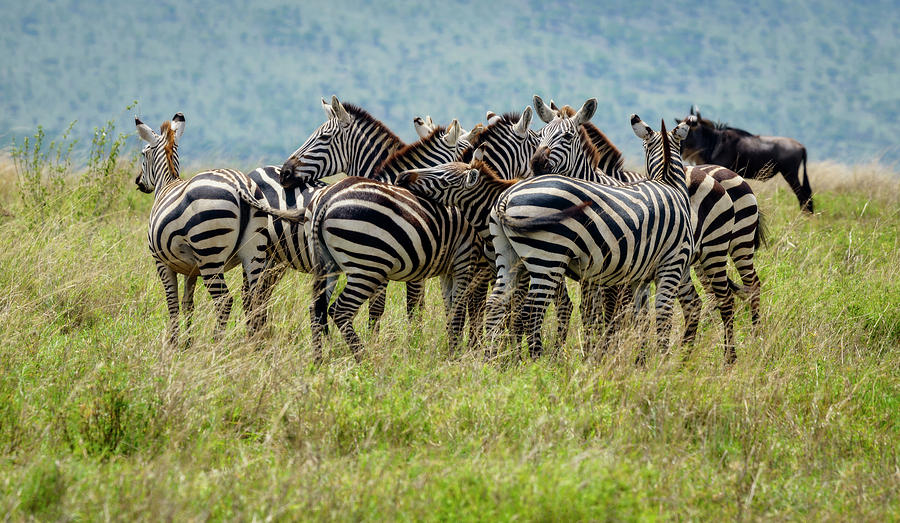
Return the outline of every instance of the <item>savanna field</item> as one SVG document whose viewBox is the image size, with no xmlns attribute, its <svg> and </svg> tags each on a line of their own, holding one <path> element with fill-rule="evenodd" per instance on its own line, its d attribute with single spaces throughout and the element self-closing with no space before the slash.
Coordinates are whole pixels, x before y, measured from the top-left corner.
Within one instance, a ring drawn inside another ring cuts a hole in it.
<svg viewBox="0 0 900 523">
<path fill-rule="evenodd" d="M 627 332 L 604 357 L 585 351 L 577 312 L 562 346 L 537 360 L 508 358 L 488 364 L 473 350 L 448 353 L 438 281 L 429 282 L 425 310 L 412 326 L 406 320 L 402 285 L 391 284 L 385 320 L 378 335 L 369 333 L 361 313 L 356 323 L 367 349 L 358 364 L 336 332 L 329 335 L 323 364 L 312 362 L 309 325 L 310 277 L 290 272 L 274 292 L 268 334 L 258 343 L 247 342 L 241 307 L 235 306 L 225 340 L 214 345 L 212 303 L 202 284 L 197 292 L 193 345 L 180 351 L 166 348 L 163 335 L 167 319 L 163 291 L 146 248 L 146 223 L 153 197 L 133 189 L 138 166 L 107 143 L 85 171 L 31 155 L 45 179 L 33 177 L 7 157 L 0 164 L 0 515 L 9 520 L 390 519 L 572 520 L 701 519 L 891 520 L 900 512 L 900 181 L 894 170 L 878 165 L 810 164 L 809 172 L 816 199 L 816 215 L 801 214 L 794 196 L 782 180 L 751 182 L 765 214 L 769 241 L 756 255 L 763 286 L 761 325 L 752 330 L 745 301 L 736 316 L 737 363 L 726 367 L 721 349 L 721 324 L 708 303 L 694 349 L 678 348 L 670 357 L 652 356 L 644 368 L 633 364 L 639 345 Z M 238 298 L 239 271 L 230 272 L 227 283 Z M 545 326 L 548 342 L 556 331 L 552 311 Z"/>
</svg>

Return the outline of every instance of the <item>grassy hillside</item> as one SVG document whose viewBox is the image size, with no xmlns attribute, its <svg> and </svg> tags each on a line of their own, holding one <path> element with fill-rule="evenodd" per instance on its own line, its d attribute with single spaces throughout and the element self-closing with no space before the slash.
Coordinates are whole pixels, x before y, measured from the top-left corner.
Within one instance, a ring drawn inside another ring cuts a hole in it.
<svg viewBox="0 0 900 523">
<path fill-rule="evenodd" d="M 291 273 L 276 291 L 270 335 L 257 350 L 245 342 L 239 318 L 222 344 L 211 343 L 210 299 L 200 287 L 194 345 L 185 351 L 170 352 L 161 343 L 166 316 L 162 291 L 145 248 L 145 225 L 151 199 L 130 186 L 135 166 L 123 165 L 100 187 L 96 174 L 62 177 L 41 196 L 26 200 L 8 160 L 0 167 L 0 341 L 0 514 L 11 519 L 190 519 L 334 518 L 339 519 L 616 519 L 657 518 L 890 519 L 900 511 L 897 443 L 900 439 L 900 187 L 892 174 L 876 165 L 813 164 L 810 171 L 820 213 L 800 215 L 793 195 L 780 180 L 755 185 L 768 219 L 771 242 L 758 256 L 763 288 L 763 324 L 753 332 L 745 306 L 737 316 L 738 361 L 732 368 L 723 366 L 718 323 L 708 311 L 694 352 L 652 358 L 645 369 L 632 365 L 636 344 L 627 338 L 604 360 L 582 352 L 582 334 L 575 328 L 559 350 L 535 362 L 484 364 L 475 353 L 447 354 L 437 285 L 430 283 L 422 325 L 406 326 L 400 289 L 392 287 L 384 329 L 376 338 L 363 333 L 367 348 L 363 363 L 356 363 L 338 337 L 330 338 L 324 365 L 311 363 L 308 322 L 309 278 Z M 237 273 L 231 274 L 230 288 L 238 289 Z"/>
<path fill-rule="evenodd" d="M 535 93 L 574 105 L 594 96 L 601 100 L 594 122 L 632 157 L 641 151 L 629 128 L 627 116 L 636 112 L 649 122 L 685 115 L 692 102 L 700 105 L 705 115 L 758 133 L 793 136 L 808 146 L 811 160 L 839 159 L 848 164 L 884 155 L 888 162 L 899 160 L 900 106 L 897 96 L 900 10 L 894 2 L 802 2 L 759 1 L 675 2 L 493 1 L 489 8 L 474 1 L 423 3 L 409 0 L 302 2 L 278 0 L 257 4 L 230 0 L 211 2 L 83 2 L 75 0 L 38 0 L 5 4 L 0 31 L 0 137 L 29 134 L 41 123 L 56 134 L 77 118 L 81 138 L 112 114 L 121 114 L 120 127 L 136 111 L 154 125 L 183 110 L 191 139 L 183 149 L 185 156 L 281 163 L 323 119 L 318 99 L 334 94 L 365 107 L 406 140 L 413 140 L 412 117 L 428 113 L 443 125 L 457 117 L 467 128 L 484 118 L 485 111 L 521 110 Z M 134 111 L 120 112 L 135 99 L 142 102 Z"/>
</svg>

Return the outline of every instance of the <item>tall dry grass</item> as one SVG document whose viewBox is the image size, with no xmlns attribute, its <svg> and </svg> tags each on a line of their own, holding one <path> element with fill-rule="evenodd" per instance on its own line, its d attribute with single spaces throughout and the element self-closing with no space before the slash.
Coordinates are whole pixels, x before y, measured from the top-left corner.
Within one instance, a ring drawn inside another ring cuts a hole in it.
<svg viewBox="0 0 900 523">
<path fill-rule="evenodd" d="M 193 346 L 181 351 L 164 347 L 164 296 L 143 243 L 150 198 L 123 184 L 115 205 L 103 215 L 88 217 L 62 205 L 39 220 L 18 214 L 15 190 L 0 194 L 0 203 L 15 215 L 0 219 L 0 424 L 0 508 L 9 518 L 214 519 L 671 519 L 888 519 L 898 511 L 900 416 L 900 306 L 900 225 L 896 177 L 881 168 L 813 164 L 809 169 L 819 211 L 814 217 L 801 214 L 793 194 L 779 180 L 753 184 L 767 213 L 771 243 L 758 254 L 764 294 L 761 327 L 753 330 L 744 304 L 737 317 L 738 363 L 724 366 L 719 321 L 708 309 L 696 344 L 667 357 L 653 356 L 646 368 L 632 365 L 640 337 L 629 332 L 607 356 L 587 355 L 578 317 L 562 346 L 541 359 L 485 364 L 476 351 L 448 352 L 438 286 L 429 283 L 422 319 L 407 323 L 401 288 L 392 286 L 382 331 L 374 336 L 358 321 L 367 352 L 357 364 L 338 335 L 329 336 L 324 364 L 314 365 L 309 347 L 309 277 L 291 272 L 274 292 L 269 335 L 259 344 L 247 342 L 238 306 L 224 341 L 212 343 L 212 305 L 202 286 L 198 290 Z M 238 290 L 239 275 L 230 273 L 228 287 Z M 556 331 L 550 314 L 546 339 Z"/>
</svg>

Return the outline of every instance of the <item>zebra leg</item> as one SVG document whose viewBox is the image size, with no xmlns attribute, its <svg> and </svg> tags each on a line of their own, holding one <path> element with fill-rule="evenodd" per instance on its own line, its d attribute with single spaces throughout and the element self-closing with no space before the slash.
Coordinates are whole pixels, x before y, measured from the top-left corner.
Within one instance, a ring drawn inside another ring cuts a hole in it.
<svg viewBox="0 0 900 523">
<path fill-rule="evenodd" d="M 157 273 L 164 287 L 169 320 L 167 330 L 168 337 L 167 344 L 173 348 L 177 345 L 179 334 L 179 320 L 178 316 L 179 310 L 178 293 L 177 274 L 173 271 L 157 260 L 156 265 Z"/>
<path fill-rule="evenodd" d="M 557 329 L 556 348 L 564 345 L 567 334 L 573 308 L 573 304 L 568 293 L 565 277 L 558 286 L 555 298 L 557 319 L 558 324 Z"/>
<path fill-rule="evenodd" d="M 580 283 L 581 294 L 580 313 L 582 320 L 582 326 L 588 336 L 597 330 L 596 318 L 594 316 L 597 300 L 598 284 L 589 280 L 585 280 Z"/>
<path fill-rule="evenodd" d="M 321 271 L 317 270 L 313 274 L 313 300 L 310 308 L 311 330 L 311 343 L 314 355 L 314 361 L 319 364 L 322 360 L 322 337 L 327 334 L 328 322 L 328 307 L 330 296 L 328 289 L 328 276 Z"/>
<path fill-rule="evenodd" d="M 361 360 L 362 343 L 353 327 L 353 320 L 362 304 L 374 294 L 385 282 L 384 277 L 370 274 L 348 274 L 346 285 L 335 302 L 330 308 L 329 313 L 357 360 Z"/>
<path fill-rule="evenodd" d="M 528 320 L 527 341 L 530 354 L 532 358 L 539 358 L 543 352 L 543 346 L 541 336 L 544 314 L 549 303 L 558 293 L 558 286 L 564 283 L 564 275 L 561 269 L 558 273 L 532 274 L 530 286 L 526 300 L 525 313 Z"/>
<path fill-rule="evenodd" d="M 185 346 L 190 346 L 192 343 L 192 325 L 194 306 L 193 298 L 196 286 L 197 274 L 186 276 L 185 281 L 184 292 L 182 297 L 181 306 L 182 311 L 185 316 L 185 329 L 187 332 L 187 339 L 185 342 Z"/>
<path fill-rule="evenodd" d="M 702 302 L 693 282 L 689 275 L 682 282 L 679 288 L 678 299 L 681 305 L 685 323 L 685 331 L 682 339 L 682 343 L 687 344 L 692 344 L 695 340 L 700 318 L 702 306 Z"/>
<path fill-rule="evenodd" d="M 213 338 L 216 342 L 221 340 L 233 303 L 233 299 L 229 293 L 220 265 L 217 272 L 213 272 L 201 273 L 205 285 L 214 302 L 214 307 L 216 312 L 217 320 Z"/>
<path fill-rule="evenodd" d="M 369 301 L 369 327 L 372 332 L 377 332 L 379 328 L 381 317 L 383 316 L 386 306 L 386 301 L 387 281 L 382 286 L 377 289 Z"/>
<path fill-rule="evenodd" d="M 410 281 L 406 283 L 407 316 L 411 322 L 413 320 L 417 311 L 421 310 L 424 300 L 424 281 Z"/>
<path fill-rule="evenodd" d="M 670 323 L 675 295 L 685 277 L 685 272 L 689 269 L 686 262 L 689 256 L 684 256 L 684 262 L 661 267 L 657 270 L 656 291 L 656 301 L 655 305 L 656 319 L 657 343 L 659 352 L 665 355 L 668 351 L 669 345 L 668 337 L 671 327 Z M 646 362 L 646 351 L 642 349 L 637 360 L 638 365 Z"/>
<path fill-rule="evenodd" d="M 468 295 L 466 301 L 466 313 L 469 319 L 469 324 L 470 332 L 469 339 L 470 345 L 477 347 L 481 345 L 482 341 L 482 334 L 490 279 L 493 275 L 491 268 L 483 264 L 470 284 Z"/>
<path fill-rule="evenodd" d="M 259 323 L 258 328 L 260 330 L 266 327 L 268 320 L 268 309 L 270 304 L 270 300 L 275 287 L 280 281 L 287 270 L 287 266 L 283 264 L 277 264 L 267 263 L 267 267 L 263 272 L 258 283 L 259 287 L 259 291 L 257 295 L 257 303 L 255 306 Z"/>
<path fill-rule="evenodd" d="M 743 286 L 743 290 L 748 294 L 746 296 L 750 303 L 751 321 L 754 326 L 758 326 L 760 318 L 760 306 L 761 284 L 753 262 L 753 252 L 751 249 L 749 253 L 742 253 L 735 255 L 737 253 L 732 253 L 732 260 L 739 273 Z"/>
<path fill-rule="evenodd" d="M 528 288 L 528 281 L 520 277 L 516 284 L 510 303 L 509 320 L 510 341 L 514 343 L 519 343 L 525 330 L 528 319 L 524 309 Z"/>
<path fill-rule="evenodd" d="M 706 267 L 702 268 L 709 281 L 716 299 L 718 309 L 723 324 L 724 336 L 724 355 L 727 365 L 735 362 L 736 358 L 736 354 L 733 337 L 733 329 L 734 301 L 730 283 L 723 263 L 705 263 Z"/>
</svg>

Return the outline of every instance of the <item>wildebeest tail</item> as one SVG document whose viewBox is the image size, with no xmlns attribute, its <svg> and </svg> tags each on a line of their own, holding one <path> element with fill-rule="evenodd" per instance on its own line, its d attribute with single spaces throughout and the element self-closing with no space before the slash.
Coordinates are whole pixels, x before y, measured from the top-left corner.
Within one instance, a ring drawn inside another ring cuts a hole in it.
<svg viewBox="0 0 900 523">
<path fill-rule="evenodd" d="M 532 218 L 512 218 L 508 216 L 503 212 L 498 213 L 498 217 L 503 224 L 511 228 L 520 230 L 531 229 L 547 225 L 558 223 L 566 219 L 571 218 L 578 214 L 584 209 L 592 204 L 592 201 L 584 201 L 579 204 L 573 206 L 569 208 L 546 215 Z"/>
</svg>

